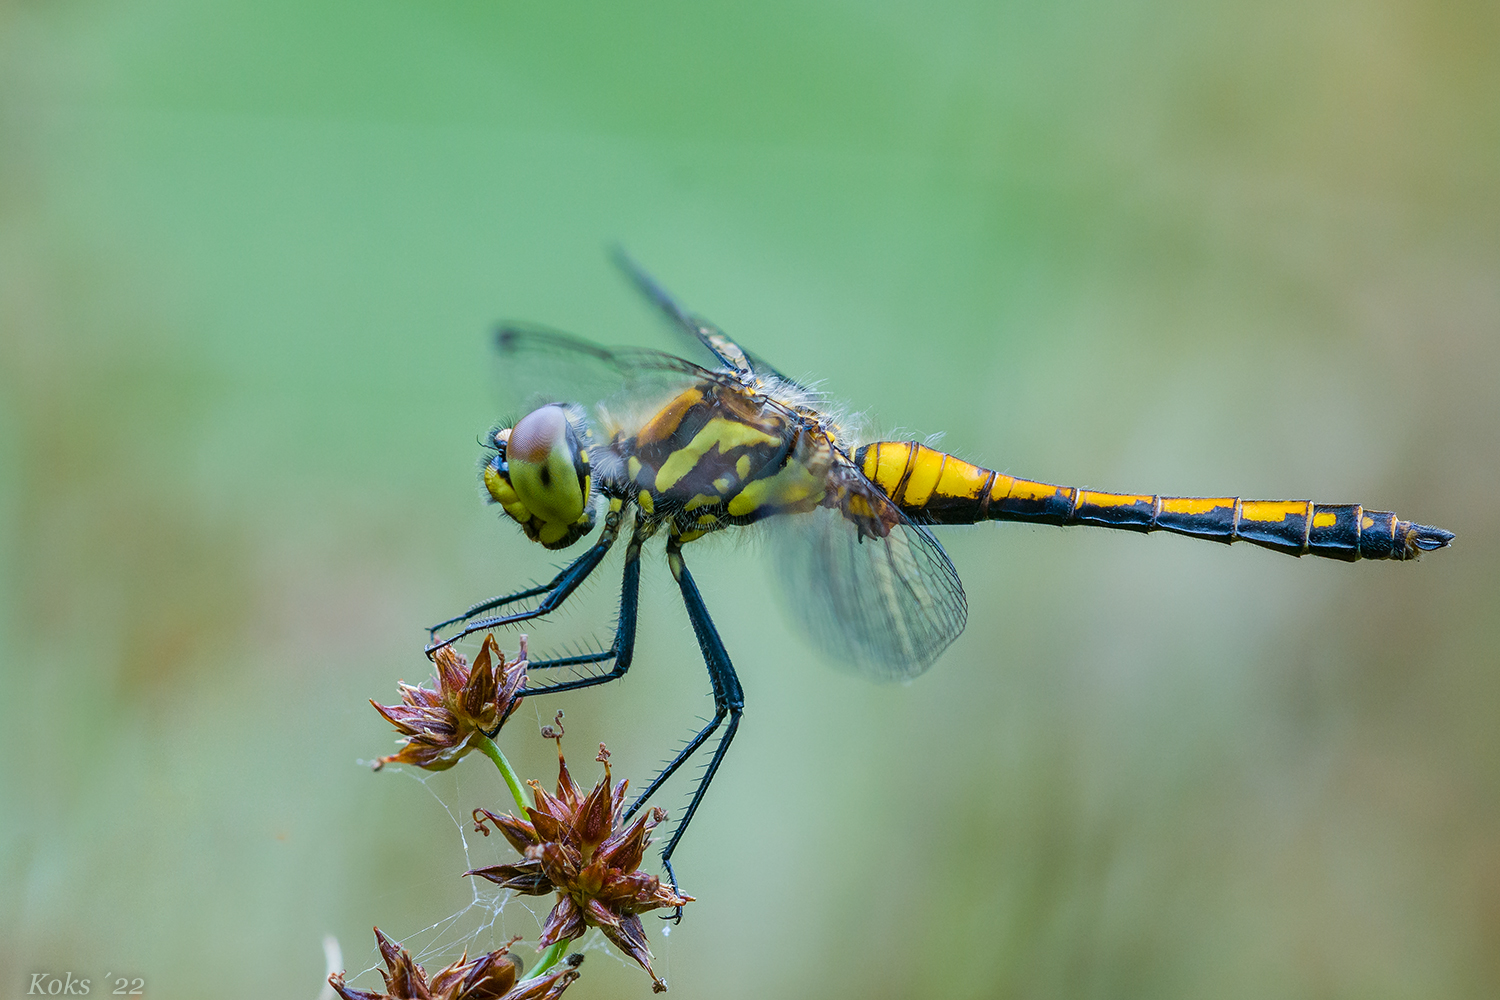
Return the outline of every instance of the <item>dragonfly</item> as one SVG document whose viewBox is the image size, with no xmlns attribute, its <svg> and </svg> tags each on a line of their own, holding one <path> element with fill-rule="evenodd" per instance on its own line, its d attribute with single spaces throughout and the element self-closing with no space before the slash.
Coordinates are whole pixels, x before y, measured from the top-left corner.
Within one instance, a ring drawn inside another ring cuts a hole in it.
<svg viewBox="0 0 1500 1000">
<path fill-rule="evenodd" d="M 558 611 L 623 536 L 626 540 L 615 634 L 606 648 L 530 661 L 530 672 L 573 667 L 572 678 L 525 689 L 528 695 L 564 692 L 619 680 L 631 667 L 636 635 L 642 550 L 656 535 L 665 535 L 665 557 L 687 612 L 710 680 L 715 714 L 652 779 L 626 812 L 631 816 L 723 727 L 684 811 L 660 857 L 675 889 L 671 860 L 736 735 L 745 706 L 741 682 L 682 553 L 686 545 L 705 536 L 767 522 L 779 549 L 777 566 L 802 629 L 823 654 L 881 678 L 906 679 L 925 672 L 965 628 L 968 602 L 958 573 L 931 528 L 994 521 L 1097 526 L 1140 532 L 1163 531 L 1226 543 L 1243 541 L 1287 554 L 1346 560 L 1407 560 L 1450 544 L 1453 533 L 1354 504 L 1111 493 L 1022 479 L 971 463 L 918 441 L 861 441 L 821 392 L 785 375 L 686 308 L 629 258 L 617 253 L 617 264 L 646 299 L 706 354 L 705 365 L 645 348 L 607 348 L 539 325 L 505 324 L 495 334 L 506 392 L 525 415 L 487 435 L 481 475 L 486 494 L 530 539 L 551 550 L 570 548 L 603 524 L 597 540 L 547 582 L 481 602 L 429 629 L 434 649 L 474 633 L 523 623 Z"/>
</svg>

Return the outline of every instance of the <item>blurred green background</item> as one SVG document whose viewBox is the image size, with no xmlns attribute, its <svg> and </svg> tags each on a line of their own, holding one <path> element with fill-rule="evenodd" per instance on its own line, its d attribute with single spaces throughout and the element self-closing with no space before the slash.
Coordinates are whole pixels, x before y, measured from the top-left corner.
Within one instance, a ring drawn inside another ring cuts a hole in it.
<svg viewBox="0 0 1500 1000">
<path fill-rule="evenodd" d="M 505 799 L 482 757 L 426 782 L 361 766 L 395 744 L 366 701 L 425 676 L 421 625 L 550 571 L 554 561 L 477 498 L 475 438 L 499 416 L 486 332 L 499 317 L 535 319 L 605 342 L 679 347 L 610 269 L 603 250 L 619 240 L 690 304 L 794 375 L 815 374 L 884 432 L 946 433 L 945 448 L 1015 474 L 1120 490 L 1359 501 L 1458 532 L 1456 546 L 1411 565 L 1330 563 L 1168 537 L 999 525 L 943 531 L 971 599 L 970 628 L 927 676 L 889 688 L 823 667 L 782 620 L 757 547 L 704 542 L 692 560 L 748 691 L 740 737 L 677 860 L 693 905 L 680 929 L 651 941 L 674 995 L 706 997 L 1490 997 L 1500 994 L 1500 568 L 1492 500 L 1500 489 L 1500 16 L 1492 2 L 763 4 L 729 9 L 676 0 L 645 6 L 389 0 L 353 3 L 7 0 L 0 4 L 0 524 L 4 525 L 0 721 L 13 754 L 0 773 L 0 993 L 21 996 L 34 972 L 144 977 L 148 996 L 316 996 L 324 974 L 323 935 L 336 935 L 351 974 L 374 965 L 372 923 L 419 950 L 428 968 L 538 926 L 519 902 L 494 912 L 457 872 L 504 856 L 450 818 Z M 580 778 L 599 739 L 639 783 L 710 708 L 706 678 L 670 578 L 652 553 L 636 667 L 621 685 L 527 705 L 505 738 L 523 772 L 550 778 L 552 749 L 533 730 L 563 705 Z M 595 944 L 571 998 L 647 996 L 648 980 Z M 607 625 L 615 577 L 607 572 L 576 611 L 534 631 L 539 640 Z M 660 799 L 680 813 L 685 784 Z"/>
</svg>

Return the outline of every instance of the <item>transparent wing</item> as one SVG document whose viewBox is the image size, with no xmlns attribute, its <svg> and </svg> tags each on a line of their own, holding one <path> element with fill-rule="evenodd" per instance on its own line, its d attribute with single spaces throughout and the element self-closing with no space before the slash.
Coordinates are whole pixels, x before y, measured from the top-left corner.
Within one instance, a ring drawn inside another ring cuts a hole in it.
<svg viewBox="0 0 1500 1000">
<path fill-rule="evenodd" d="M 595 414 L 601 406 L 618 413 L 635 406 L 647 408 L 700 381 L 722 377 L 674 355 L 638 348 L 607 349 L 582 339 L 539 326 L 507 324 L 496 330 L 495 345 L 500 361 L 500 383 L 504 406 L 511 407 L 516 417 L 542 404 L 553 402 L 577 404 Z"/>
<path fill-rule="evenodd" d="M 744 349 L 713 324 L 699 316 L 688 312 L 674 297 L 620 248 L 615 248 L 613 259 L 641 294 L 659 310 L 678 329 L 694 339 L 725 367 L 744 374 L 773 377 L 794 386 L 800 386 L 757 355 Z"/>
<path fill-rule="evenodd" d="M 774 572 L 783 579 L 793 616 L 822 652 L 867 674 L 890 680 L 905 679 L 924 672 L 962 631 L 967 621 L 967 604 L 959 576 L 940 544 L 927 529 L 908 520 L 881 492 L 860 477 L 864 485 L 851 488 L 856 504 L 860 498 L 874 511 L 874 519 L 888 526 L 883 535 L 869 532 L 837 509 L 821 508 L 812 513 L 778 517 L 773 536 L 778 551 Z"/>
</svg>

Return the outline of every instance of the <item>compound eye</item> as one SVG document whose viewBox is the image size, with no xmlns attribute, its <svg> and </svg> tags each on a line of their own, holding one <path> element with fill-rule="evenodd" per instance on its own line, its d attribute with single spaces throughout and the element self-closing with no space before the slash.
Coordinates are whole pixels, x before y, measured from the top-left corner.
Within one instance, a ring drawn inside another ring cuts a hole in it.
<svg viewBox="0 0 1500 1000">
<path fill-rule="evenodd" d="M 531 512 L 545 522 L 556 524 L 572 524 L 582 516 L 586 501 L 580 486 L 579 460 L 569 442 L 569 426 L 566 412 L 560 405 L 552 404 L 535 410 L 517 422 L 504 446 L 511 482 L 517 495 Z"/>
</svg>

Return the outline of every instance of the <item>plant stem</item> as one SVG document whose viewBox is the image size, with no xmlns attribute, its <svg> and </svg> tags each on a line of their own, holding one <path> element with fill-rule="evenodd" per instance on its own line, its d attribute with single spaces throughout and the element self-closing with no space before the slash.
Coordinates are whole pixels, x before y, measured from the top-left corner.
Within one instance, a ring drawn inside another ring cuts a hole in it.
<svg viewBox="0 0 1500 1000">
<path fill-rule="evenodd" d="M 544 950 L 535 965 L 526 974 L 526 978 L 534 978 L 545 973 L 562 958 L 567 949 L 569 941 L 558 941 Z"/>
<path fill-rule="evenodd" d="M 518 807 L 519 815 L 523 817 L 530 806 L 518 777 L 506 757 L 493 740 L 481 733 L 477 733 L 473 739 L 474 744 L 493 761 L 503 777 Z M 567 949 L 568 941 L 558 941 L 544 950 L 533 967 L 527 974 L 527 978 L 534 978 L 545 973 L 563 957 Z"/>
<path fill-rule="evenodd" d="M 495 742 L 482 733 L 476 733 L 473 739 L 474 744 L 493 761 L 501 773 L 518 807 L 520 818 L 525 818 L 527 809 L 531 807 L 518 777 L 506 758 Z"/>
</svg>

